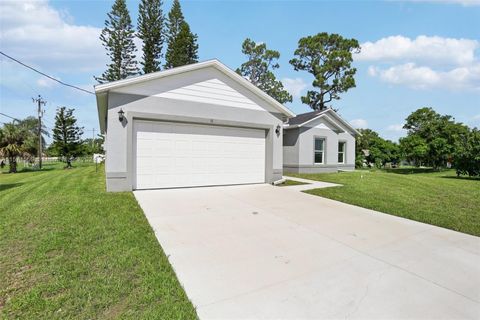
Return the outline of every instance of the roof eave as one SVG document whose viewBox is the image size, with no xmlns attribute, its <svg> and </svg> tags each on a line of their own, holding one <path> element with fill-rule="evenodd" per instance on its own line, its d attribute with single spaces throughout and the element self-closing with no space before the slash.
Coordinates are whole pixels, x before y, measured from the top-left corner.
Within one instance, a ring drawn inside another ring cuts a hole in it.
<svg viewBox="0 0 480 320">
<path fill-rule="evenodd" d="M 331 113 L 335 118 L 337 120 L 343 124 L 348 130 L 346 131 L 349 131 L 355 135 L 357 135 L 361 136 L 361 133 L 359 132 L 354 128 L 346 121 L 341 117 L 333 110 L 332 109 L 328 109 L 323 112 L 319 114 L 319 115 L 304 122 L 299 124 L 295 125 L 295 127 L 301 127 L 320 118 L 324 116 L 328 113 Z M 293 125 L 292 127 L 289 128 L 293 128 Z"/>
<path fill-rule="evenodd" d="M 106 131 L 107 114 L 108 104 L 108 95 L 105 91 L 105 93 L 100 93 L 96 94 L 97 106 L 97 110 L 99 118 L 99 123 L 100 131 L 103 135 Z"/>
<path fill-rule="evenodd" d="M 359 132 L 350 124 L 334 111 L 332 109 L 332 113 L 334 116 L 336 118 L 345 126 L 355 135 L 360 135 L 361 137 L 361 133 Z"/>
</svg>

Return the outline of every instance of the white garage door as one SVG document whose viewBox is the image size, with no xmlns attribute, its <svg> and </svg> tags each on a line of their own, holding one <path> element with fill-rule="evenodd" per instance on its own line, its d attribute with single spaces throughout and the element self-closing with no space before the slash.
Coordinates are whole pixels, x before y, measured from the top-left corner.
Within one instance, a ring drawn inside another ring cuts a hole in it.
<svg viewBox="0 0 480 320">
<path fill-rule="evenodd" d="M 136 120 L 134 124 L 134 141 L 136 175 L 135 188 L 140 189 L 182 187 L 255 183 L 263 183 L 265 179 L 265 130 L 228 127 L 161 122 L 143 121 Z"/>
</svg>

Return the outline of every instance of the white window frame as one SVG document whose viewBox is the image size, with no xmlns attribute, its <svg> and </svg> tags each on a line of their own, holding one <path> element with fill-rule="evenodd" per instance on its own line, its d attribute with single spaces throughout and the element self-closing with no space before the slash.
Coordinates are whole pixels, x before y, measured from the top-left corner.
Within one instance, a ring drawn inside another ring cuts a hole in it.
<svg viewBox="0 0 480 320">
<path fill-rule="evenodd" d="M 313 149 L 313 160 L 314 164 L 320 165 L 325 164 L 325 150 L 326 138 L 322 137 L 314 137 L 314 142 Z M 321 152 L 322 154 L 322 162 L 316 162 L 315 160 L 315 156 L 317 152 Z M 316 142 L 317 140 L 321 140 L 323 141 L 322 146 L 322 150 L 317 150 L 316 147 Z"/>
<path fill-rule="evenodd" d="M 339 141 L 338 143 L 338 147 L 341 145 L 339 144 L 343 144 L 343 151 L 340 151 L 340 148 L 338 148 L 338 150 L 337 161 L 338 161 L 338 155 L 342 154 L 342 162 L 338 162 L 339 164 L 345 164 L 346 160 L 346 141 Z"/>
</svg>

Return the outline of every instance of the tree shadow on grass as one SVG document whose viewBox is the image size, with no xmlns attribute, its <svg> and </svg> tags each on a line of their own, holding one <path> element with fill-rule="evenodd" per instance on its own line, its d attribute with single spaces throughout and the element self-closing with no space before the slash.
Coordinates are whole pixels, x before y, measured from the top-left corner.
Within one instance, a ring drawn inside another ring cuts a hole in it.
<svg viewBox="0 0 480 320">
<path fill-rule="evenodd" d="M 462 176 L 443 176 L 440 178 L 452 179 L 461 180 L 465 180 L 476 181 L 480 182 L 480 177 L 476 177 Z"/>
<path fill-rule="evenodd" d="M 12 183 L 10 184 L 0 184 L 0 192 L 2 192 L 9 189 L 13 188 L 18 187 L 24 184 L 25 183 Z"/>
<path fill-rule="evenodd" d="M 396 168 L 394 169 L 383 169 L 385 172 L 399 174 L 411 174 L 424 173 L 428 173 L 439 172 L 439 170 L 436 170 L 432 168 Z"/>
<path fill-rule="evenodd" d="M 33 172 L 39 172 L 55 170 L 57 168 L 53 167 L 43 167 L 41 170 L 37 168 L 27 167 L 23 167 L 25 168 L 18 169 L 16 173 L 12 173 L 8 172 L 8 169 L 5 171 L 0 172 L 3 174 L 17 174 Z"/>
</svg>

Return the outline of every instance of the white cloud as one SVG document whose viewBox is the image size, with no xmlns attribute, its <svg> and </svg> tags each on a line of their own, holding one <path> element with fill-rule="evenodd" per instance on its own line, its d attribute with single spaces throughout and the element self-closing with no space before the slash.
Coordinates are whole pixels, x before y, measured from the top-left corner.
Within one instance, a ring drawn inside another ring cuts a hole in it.
<svg viewBox="0 0 480 320">
<path fill-rule="evenodd" d="M 361 45 L 361 52 L 354 57 L 358 61 L 380 61 L 384 62 L 407 61 L 411 61 L 422 62 L 430 65 L 435 64 L 468 65 L 475 61 L 475 50 L 480 47 L 480 42 L 476 40 L 466 39 L 445 38 L 436 36 L 431 37 L 422 35 L 414 39 L 399 35 L 383 38 L 375 42 L 366 42 Z"/>
<path fill-rule="evenodd" d="M 403 130 L 403 125 L 401 124 L 391 124 L 393 125 L 389 125 L 387 128 L 388 131 L 399 132 L 403 131 L 404 129 Z"/>
<path fill-rule="evenodd" d="M 36 82 L 36 83 L 39 87 L 48 88 L 54 87 L 57 84 L 54 81 L 46 78 L 39 78 Z M 60 80 L 59 78 L 56 79 Z"/>
<path fill-rule="evenodd" d="M 90 26 L 76 25 L 72 23 L 72 18 L 66 13 L 53 9 L 46 0 L 28 0 L 24 1 L 0 1 L 0 18 L 1 22 L 0 41 L 5 52 L 28 63 L 32 63 L 54 72 L 91 72 L 103 68 L 106 62 L 105 52 L 99 40 L 101 29 Z"/>
<path fill-rule="evenodd" d="M 353 127 L 358 129 L 359 128 L 364 129 L 368 127 L 368 123 L 367 120 L 363 119 L 353 119 L 355 120 L 351 120 L 350 123 Z"/>
<path fill-rule="evenodd" d="M 301 78 L 284 78 L 283 77 L 282 82 L 285 88 L 293 97 L 297 97 L 301 96 L 302 92 L 307 86 L 306 82 Z"/>
<path fill-rule="evenodd" d="M 374 42 L 367 42 L 362 45 L 362 52 L 354 57 L 358 61 L 375 61 L 378 65 L 371 65 L 368 69 L 368 74 L 373 77 L 377 77 L 387 83 L 406 86 L 416 89 L 429 89 L 433 88 L 453 90 L 480 90 L 480 59 L 475 53 L 480 47 L 480 42 L 476 40 L 420 36 L 414 39 L 402 36 L 390 36 Z"/>
<path fill-rule="evenodd" d="M 378 77 L 383 81 L 391 84 L 408 86 L 415 89 L 423 89 L 442 88 L 452 90 L 480 90 L 480 63 L 470 67 L 460 67 L 452 69 L 448 71 L 440 71 L 424 66 L 418 66 L 414 63 L 405 63 L 407 64 L 396 65 L 385 69 L 377 67 L 369 67 L 369 73 L 371 76 Z"/>
</svg>

